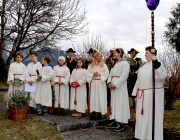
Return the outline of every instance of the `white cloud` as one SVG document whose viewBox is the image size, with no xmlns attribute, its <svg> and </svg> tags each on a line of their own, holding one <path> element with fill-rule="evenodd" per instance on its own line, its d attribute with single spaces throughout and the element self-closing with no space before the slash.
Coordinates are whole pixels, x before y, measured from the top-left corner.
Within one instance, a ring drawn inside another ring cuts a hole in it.
<svg viewBox="0 0 180 140">
<path fill-rule="evenodd" d="M 113 46 L 114 42 L 114 38 L 116 44 L 121 44 L 121 47 L 126 51 L 133 47 L 137 48 L 141 51 L 140 56 L 144 56 L 144 48 L 149 45 L 151 45 L 151 17 L 150 15 L 151 13 L 146 6 L 145 0 L 83 0 L 83 2 L 87 11 L 87 18 L 91 21 L 89 25 L 90 29 L 90 32 L 100 32 L 107 40 L 108 45 Z M 155 42 L 157 47 L 161 43 L 164 31 L 166 30 L 165 26 L 165 22 L 167 22 L 170 15 L 171 8 L 177 4 L 180 0 L 161 0 L 160 3 L 155 12 Z M 65 49 L 71 47 L 72 42 L 64 41 L 61 46 Z M 82 37 L 78 37 L 76 40 L 80 42 Z"/>
</svg>

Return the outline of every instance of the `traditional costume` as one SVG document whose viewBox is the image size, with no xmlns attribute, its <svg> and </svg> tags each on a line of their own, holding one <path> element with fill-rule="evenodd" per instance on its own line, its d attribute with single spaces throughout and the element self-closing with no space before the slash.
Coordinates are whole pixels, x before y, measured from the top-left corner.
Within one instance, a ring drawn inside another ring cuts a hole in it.
<svg viewBox="0 0 180 140">
<path fill-rule="evenodd" d="M 75 67 L 76 67 L 77 62 L 74 58 L 71 62 L 71 57 L 70 59 L 68 55 L 65 59 L 66 59 L 67 67 L 68 67 L 70 71 L 70 75 Z M 67 52 L 71 52 L 75 53 L 75 51 L 71 48 L 70 48 L 65 52 L 69 53 Z"/>
<path fill-rule="evenodd" d="M 26 75 L 27 75 L 27 71 L 26 67 L 23 63 L 19 63 L 15 62 L 11 64 L 9 70 L 7 84 L 8 82 L 9 86 L 8 94 L 12 94 L 11 95 L 15 94 L 16 89 L 17 90 L 21 91 L 24 90 L 24 84 L 22 85 L 21 86 L 19 82 L 21 81 L 25 81 Z M 11 83 L 12 79 L 15 83 L 14 85 Z"/>
<path fill-rule="evenodd" d="M 52 93 L 50 80 L 53 78 L 53 69 L 49 66 L 44 66 L 39 70 L 39 74 L 42 76 L 40 82 L 39 80 L 36 92 L 35 99 L 36 104 L 40 104 L 41 106 L 45 106 L 46 109 L 48 108 L 46 107 L 51 107 L 52 105 Z M 42 110 L 39 108 L 37 108 L 38 113 L 40 111 Z M 48 110 L 43 110 L 46 112 Z"/>
<path fill-rule="evenodd" d="M 71 110 L 75 110 L 82 113 L 85 113 L 87 108 L 87 104 L 86 100 L 87 96 L 86 85 L 86 76 L 87 72 L 86 69 L 78 68 L 76 69 L 74 69 L 71 76 L 70 81 L 71 84 L 77 83 L 78 84 L 76 88 L 71 87 L 71 93 L 70 104 L 70 108 Z"/>
<path fill-rule="evenodd" d="M 54 73 L 53 82 L 55 83 L 54 87 L 55 89 L 55 105 L 54 103 L 55 108 L 61 109 L 59 108 L 68 109 L 69 109 L 69 85 L 70 73 L 69 69 L 66 65 L 60 66 L 61 65 L 56 65 L 54 68 Z M 55 82 L 60 82 L 64 83 L 62 85 L 56 84 L 57 83 Z M 60 112 L 60 110 L 57 111 Z"/>
<path fill-rule="evenodd" d="M 129 101 L 127 87 L 127 80 L 129 73 L 129 69 L 130 67 L 127 61 L 122 58 L 121 59 L 119 62 L 116 62 L 115 66 L 111 69 L 110 74 L 108 79 L 108 83 L 110 83 L 116 87 L 114 90 L 111 90 L 110 111 L 110 120 L 116 119 L 115 120 L 118 122 L 124 123 L 128 123 L 128 119 L 130 119 Z"/>
<path fill-rule="evenodd" d="M 104 64 L 103 67 L 97 66 L 92 67 L 90 64 L 88 68 L 87 80 L 89 83 L 89 103 L 88 108 L 89 112 L 99 112 L 103 115 L 105 115 L 107 112 L 107 93 L 106 82 L 105 82 L 108 77 L 109 73 L 109 72 L 108 68 L 106 64 Z M 101 74 L 101 76 L 92 77 L 95 72 L 97 72 Z"/>
<path fill-rule="evenodd" d="M 152 86 L 153 88 L 152 81 L 152 62 L 154 63 L 155 71 L 155 140 L 163 140 L 163 124 L 164 104 L 164 90 L 163 86 L 165 79 L 167 75 L 165 69 L 161 66 L 157 60 L 154 61 L 151 61 L 146 63 L 140 70 L 138 74 L 138 78 L 135 85 L 132 95 L 137 97 L 136 98 L 136 119 L 135 134 L 135 138 L 137 138 L 143 140 L 152 140 L 152 108 L 153 98 L 152 100 L 153 95 L 153 91 Z"/>
<path fill-rule="evenodd" d="M 27 67 L 27 73 L 26 82 L 32 81 L 34 84 L 38 84 L 37 78 L 38 80 L 38 78 L 36 70 L 40 71 L 41 67 L 42 69 L 42 64 L 39 62 L 32 62 L 28 64 Z M 32 99 L 29 104 L 30 107 L 36 108 L 37 106 L 34 100 L 35 98 L 35 92 L 31 92 L 33 93 L 29 93 L 31 98 L 32 98 Z"/>
<path fill-rule="evenodd" d="M 133 89 L 135 85 L 137 78 L 137 72 L 140 67 L 142 64 L 142 59 L 135 56 L 139 53 L 139 51 L 133 48 L 129 51 L 128 52 L 129 56 L 132 52 L 132 55 L 128 57 L 126 57 L 126 60 L 129 62 L 130 66 L 130 70 L 128 80 L 128 93 L 130 97 L 131 95 L 133 102 L 133 106 L 131 106 L 131 108 L 135 108 L 135 105 L 134 96 L 132 96 Z"/>
</svg>

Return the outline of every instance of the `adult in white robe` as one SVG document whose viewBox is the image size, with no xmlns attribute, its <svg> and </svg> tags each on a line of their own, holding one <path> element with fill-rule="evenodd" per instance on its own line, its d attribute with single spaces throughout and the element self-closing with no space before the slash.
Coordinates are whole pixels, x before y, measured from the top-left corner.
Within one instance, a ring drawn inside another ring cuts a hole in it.
<svg viewBox="0 0 180 140">
<path fill-rule="evenodd" d="M 153 98 L 152 100 L 153 95 L 153 91 L 152 86 L 153 88 L 152 81 L 152 62 L 155 62 L 154 61 L 158 62 L 155 57 L 156 56 L 152 56 L 151 60 L 148 59 L 149 55 L 151 55 L 147 49 L 146 52 L 146 58 L 148 61 L 139 71 L 138 76 L 132 95 L 137 97 L 136 98 L 136 119 L 135 134 L 135 138 L 143 140 L 152 140 L 152 110 Z M 162 65 L 159 65 L 155 70 L 155 140 L 163 140 L 163 125 L 164 105 L 164 90 L 163 86 L 165 79 L 167 75 L 165 70 Z M 154 60 L 152 61 L 152 57 Z"/>
<path fill-rule="evenodd" d="M 82 113 L 85 113 L 87 108 L 87 100 L 86 102 L 87 97 L 86 82 L 86 77 L 87 71 L 86 69 L 78 68 L 76 70 L 75 68 L 72 72 L 70 80 L 70 83 L 74 82 L 78 82 L 80 86 L 75 88 L 71 87 L 71 91 L 70 104 L 70 108 L 71 110 L 75 110 Z M 75 99 L 76 101 L 76 106 L 75 103 Z"/>
<path fill-rule="evenodd" d="M 58 108 L 58 104 L 60 108 L 69 109 L 69 86 L 70 72 L 69 68 L 65 65 L 61 66 L 60 65 L 56 65 L 54 68 L 54 73 L 53 80 L 55 92 L 55 102 L 54 107 L 57 108 Z M 56 82 L 60 82 L 64 83 L 62 85 L 56 84 Z"/>
<path fill-rule="evenodd" d="M 25 80 L 27 74 L 27 70 L 25 65 L 21 62 L 19 63 L 15 62 L 11 64 L 9 69 L 7 83 L 9 84 L 8 95 L 11 94 L 9 95 L 15 94 L 15 91 L 23 91 L 24 89 L 24 84 L 20 85 L 13 85 L 11 81 L 14 81 L 14 78 L 18 78 L 22 81 L 26 81 Z"/>
<path fill-rule="evenodd" d="M 39 62 L 34 62 L 36 63 L 32 62 L 28 64 L 27 67 L 27 73 L 26 82 L 32 81 L 33 83 L 37 85 L 38 83 L 37 79 L 38 79 L 37 73 L 36 70 L 40 71 L 41 67 L 42 69 L 42 64 Z M 29 104 L 30 107 L 36 108 L 37 106 L 34 99 L 35 99 L 35 92 L 31 92 L 30 94 L 29 92 L 31 99 L 32 97 L 32 99 Z"/>
<path fill-rule="evenodd" d="M 104 115 L 107 113 L 107 92 L 106 81 L 108 77 L 109 73 L 109 71 L 107 66 L 105 63 L 101 68 L 100 65 L 95 65 L 93 68 L 91 63 L 88 67 L 87 72 L 88 70 L 87 79 L 87 80 L 89 84 L 89 104 L 88 108 L 90 112 L 98 112 Z M 100 76 L 96 76 L 96 77 L 93 76 L 95 72 L 97 72 L 101 74 Z"/>
<path fill-rule="evenodd" d="M 42 106 L 51 107 L 52 105 L 52 93 L 50 80 L 53 78 L 53 70 L 50 66 L 46 65 L 47 66 L 44 66 L 40 69 L 39 74 L 41 75 L 41 79 L 38 83 L 37 89 L 36 91 L 35 100 L 36 104 L 41 104 Z"/>
<path fill-rule="evenodd" d="M 118 122 L 124 123 L 128 123 L 128 119 L 130 119 L 129 101 L 128 93 L 127 88 L 127 79 L 129 74 L 130 66 L 128 62 L 122 58 L 121 59 L 121 60 L 117 62 L 116 62 L 115 66 L 111 69 L 109 77 L 107 83 L 110 83 L 116 87 L 114 90 L 111 90 L 110 107 L 110 120 L 116 119 L 115 120 Z"/>
</svg>

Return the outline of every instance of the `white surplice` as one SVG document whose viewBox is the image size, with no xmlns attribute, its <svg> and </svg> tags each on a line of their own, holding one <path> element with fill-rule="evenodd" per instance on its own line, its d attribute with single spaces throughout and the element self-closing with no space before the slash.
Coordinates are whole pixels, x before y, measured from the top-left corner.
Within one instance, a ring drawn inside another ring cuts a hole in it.
<svg viewBox="0 0 180 140">
<path fill-rule="evenodd" d="M 152 105 L 153 101 L 152 98 L 153 94 L 152 85 L 152 61 L 151 61 L 147 63 L 139 70 L 138 77 L 132 94 L 134 97 L 138 93 L 137 97 L 136 98 L 136 120 L 135 133 L 135 137 L 142 140 L 152 140 Z M 162 88 L 167 74 L 165 70 L 161 65 L 158 69 L 155 69 L 155 88 L 156 86 L 155 95 L 155 140 L 163 140 L 163 126 L 164 106 L 164 88 Z M 145 89 L 147 90 L 144 90 L 144 99 L 142 90 Z M 142 89 L 140 90 L 137 92 L 138 89 Z M 143 110 L 143 115 L 142 112 L 142 108 Z"/>
<path fill-rule="evenodd" d="M 24 89 L 24 84 L 19 86 L 17 85 L 13 85 L 11 82 L 11 80 L 14 80 L 14 78 L 19 78 L 20 80 L 25 82 L 26 74 L 27 76 L 27 71 L 26 67 L 23 63 L 19 63 L 15 62 L 11 64 L 9 70 L 8 74 L 8 78 L 7 83 L 9 84 L 9 88 L 8 93 L 9 94 L 15 93 L 16 90 L 23 91 Z"/>
<path fill-rule="evenodd" d="M 129 74 L 130 66 L 128 62 L 126 61 L 119 61 L 121 62 L 117 62 L 113 68 L 111 69 L 107 84 L 108 83 L 111 82 L 111 84 L 115 85 L 116 88 L 113 90 L 111 90 L 111 98 L 110 105 L 112 114 L 110 116 L 110 120 L 114 119 L 119 122 L 126 123 L 128 123 L 128 119 L 130 119 L 129 101 L 127 87 L 127 79 Z"/>
<path fill-rule="evenodd" d="M 38 76 L 37 78 L 37 74 L 36 70 L 40 71 L 41 67 L 42 69 L 42 64 L 39 62 L 33 63 L 35 62 L 32 62 L 27 65 L 27 70 L 28 74 L 27 72 L 26 82 L 33 81 L 34 84 L 38 84 L 37 80 Z M 32 99 L 29 104 L 30 107 L 35 107 L 36 109 L 36 104 L 34 100 L 35 98 L 35 92 L 31 92 L 30 95 L 30 96 Z"/>
<path fill-rule="evenodd" d="M 39 73 L 42 77 L 40 81 L 38 82 L 37 89 L 35 95 L 35 100 L 36 104 L 41 104 L 42 106 L 46 106 L 51 107 L 52 105 L 52 93 L 50 80 L 53 78 L 53 69 L 49 66 L 43 66 L 39 71 Z"/>
<path fill-rule="evenodd" d="M 105 115 L 107 112 L 107 92 L 106 81 L 108 77 L 109 73 L 109 72 L 108 68 L 106 64 L 104 64 L 103 67 L 98 66 L 94 66 L 93 69 L 90 64 L 88 67 L 88 69 L 87 80 L 89 84 L 89 97 L 90 103 L 89 101 L 90 112 L 94 112 L 93 111 L 102 113 L 102 115 Z M 95 72 L 97 72 L 101 74 L 101 76 L 92 77 Z"/>
<path fill-rule="evenodd" d="M 54 73 L 53 80 L 55 92 L 55 103 L 54 105 L 56 109 L 58 107 L 58 103 L 60 103 L 60 108 L 69 109 L 69 86 L 70 72 L 69 68 L 66 66 L 65 65 L 63 66 L 56 65 L 54 68 Z M 60 80 L 63 84 L 61 85 L 55 84 L 56 82 L 60 82 Z"/>
<path fill-rule="evenodd" d="M 74 82 L 78 82 L 80 85 L 80 87 L 75 88 L 71 87 L 71 93 L 70 104 L 70 108 L 71 110 L 75 110 L 82 113 L 85 113 L 87 108 L 87 100 L 86 102 L 87 97 L 86 82 L 86 77 L 87 71 L 86 69 L 78 68 L 79 69 L 74 69 L 72 72 L 70 80 L 70 83 Z M 76 102 L 77 102 L 75 106 L 74 102 L 75 98 L 75 93 L 76 95 Z"/>
</svg>

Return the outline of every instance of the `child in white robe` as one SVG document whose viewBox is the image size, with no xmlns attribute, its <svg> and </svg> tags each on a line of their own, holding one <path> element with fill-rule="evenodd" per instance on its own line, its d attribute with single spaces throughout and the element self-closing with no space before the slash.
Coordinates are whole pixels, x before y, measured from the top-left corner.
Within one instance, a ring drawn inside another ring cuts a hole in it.
<svg viewBox="0 0 180 140">
<path fill-rule="evenodd" d="M 76 110 L 76 112 L 71 115 L 74 116 L 78 117 L 82 116 L 82 113 L 85 113 L 87 108 L 87 104 L 86 100 L 87 98 L 86 81 L 86 77 L 87 71 L 88 70 L 84 69 L 84 64 L 82 59 L 78 59 L 77 61 L 77 65 L 75 69 L 72 72 L 70 80 L 71 90 L 70 107 L 71 110 Z"/>
<path fill-rule="evenodd" d="M 48 107 L 52 107 L 52 95 L 51 84 L 50 82 L 53 77 L 53 71 L 51 67 L 47 65 L 49 64 L 51 60 L 50 56 L 44 55 L 42 58 L 42 62 L 43 66 L 40 70 L 38 74 L 38 82 L 39 80 L 38 84 L 35 97 L 35 101 L 37 105 L 37 113 L 38 115 L 42 115 L 43 112 L 45 116 L 46 115 L 48 114 Z"/>
<path fill-rule="evenodd" d="M 40 71 L 41 67 L 42 69 L 42 65 L 41 63 L 37 61 L 38 56 L 37 52 L 34 52 L 34 51 L 30 53 L 31 60 L 32 62 L 27 65 L 27 73 L 28 73 L 26 78 L 26 82 L 30 84 L 30 85 L 35 84 L 37 85 L 38 84 L 37 81 L 37 76 L 38 78 L 36 70 Z M 33 113 L 35 113 L 35 111 L 37 107 L 37 106 L 34 100 L 35 98 L 35 92 L 31 92 L 33 93 L 28 93 L 28 94 L 32 99 L 29 104 L 30 108 L 30 112 Z"/>
<path fill-rule="evenodd" d="M 89 84 L 89 96 L 88 113 L 90 113 L 91 111 L 92 114 L 90 118 L 90 120 L 98 120 L 102 119 L 102 115 L 105 115 L 107 112 L 107 94 L 106 79 L 108 78 L 109 72 L 107 65 L 103 62 L 102 58 L 102 54 L 100 52 L 96 52 L 94 56 L 93 62 L 88 66 L 88 69 L 87 80 Z"/>
<path fill-rule="evenodd" d="M 116 131 L 120 131 L 124 129 L 123 124 L 124 123 L 128 123 L 128 119 L 130 119 L 129 99 L 128 95 L 127 86 L 127 79 L 129 74 L 130 66 L 129 64 L 123 57 L 124 52 L 122 48 L 116 48 L 113 54 L 113 58 L 117 60 L 117 61 L 112 69 L 111 69 L 109 77 L 107 82 L 109 87 L 111 91 L 110 100 L 110 120 L 112 120 L 112 122 L 106 126 L 108 127 L 106 128 L 112 128 Z"/>
<path fill-rule="evenodd" d="M 65 115 L 64 110 L 65 109 L 69 109 L 69 86 L 70 72 L 69 68 L 66 66 L 65 57 L 61 56 L 58 59 L 58 65 L 55 66 L 54 69 L 53 83 L 55 83 L 54 87 L 55 91 L 55 103 L 54 105 L 55 109 L 54 114 L 61 115 Z"/>
<path fill-rule="evenodd" d="M 11 64 L 9 70 L 8 74 L 8 78 L 7 82 L 9 85 L 8 96 L 13 96 L 14 93 L 15 95 L 16 91 L 23 91 L 24 89 L 24 82 L 27 74 L 27 70 L 25 65 L 22 62 L 23 58 L 23 54 L 21 52 L 17 52 L 15 55 L 15 62 Z"/>
</svg>

